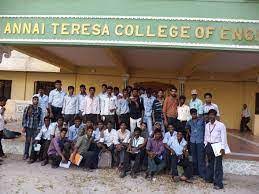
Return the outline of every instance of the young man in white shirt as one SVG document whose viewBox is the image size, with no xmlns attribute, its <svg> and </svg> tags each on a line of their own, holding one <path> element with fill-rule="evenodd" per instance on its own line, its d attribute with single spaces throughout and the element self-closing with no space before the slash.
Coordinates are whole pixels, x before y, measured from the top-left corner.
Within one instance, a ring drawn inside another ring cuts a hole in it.
<svg viewBox="0 0 259 194">
<path fill-rule="evenodd" d="M 205 147 L 205 152 L 207 156 L 208 161 L 208 165 L 206 171 L 206 182 L 213 183 L 214 183 L 214 189 L 219 190 L 219 189 L 223 189 L 223 174 L 222 159 L 225 154 L 225 150 L 229 149 L 228 147 L 227 140 L 227 136 L 226 129 L 225 125 L 221 122 L 216 120 L 217 112 L 216 110 L 212 109 L 208 111 L 210 122 L 206 124 L 205 131 L 204 141 Z M 216 157 L 212 148 L 212 144 L 214 144 L 215 143 L 220 143 L 221 145 L 220 155 Z"/>
<path fill-rule="evenodd" d="M 121 171 L 120 178 L 124 178 L 126 175 L 126 171 L 129 169 L 131 169 L 131 173 L 130 173 L 132 178 L 137 178 L 136 173 L 140 170 L 141 164 L 141 160 L 145 146 L 145 140 L 144 138 L 140 136 L 141 132 L 141 129 L 137 127 L 138 128 L 135 128 L 133 137 L 130 140 L 129 145 L 125 153 L 124 158 L 123 166 Z M 134 163 L 132 167 L 131 166 L 131 161 L 134 161 Z"/>
<path fill-rule="evenodd" d="M 81 84 L 80 87 L 80 93 L 77 95 L 78 99 L 78 106 L 79 106 L 78 108 L 79 112 L 79 116 L 82 117 L 85 107 L 86 97 L 87 95 L 86 90 L 86 86 L 83 84 Z"/>
<path fill-rule="evenodd" d="M 64 119 L 65 123 L 69 126 L 72 126 L 74 123 L 74 117 L 79 113 L 78 106 L 78 99 L 74 94 L 74 87 L 72 86 L 68 86 L 68 95 L 65 96 L 64 99 L 62 111 L 62 114 L 64 114 Z"/>
<path fill-rule="evenodd" d="M 210 93 L 206 93 L 204 94 L 205 104 L 203 106 L 203 114 L 205 114 L 209 112 L 209 110 L 213 109 L 216 110 L 217 114 L 217 120 L 219 120 L 220 114 L 219 109 L 217 104 L 212 103 L 212 94 Z"/>
<path fill-rule="evenodd" d="M 185 129 L 185 126 L 187 122 L 191 117 L 190 112 L 190 108 L 185 103 L 186 97 L 182 95 L 179 98 L 179 107 L 178 105 L 177 110 L 178 115 L 177 117 L 179 124 L 178 123 L 178 128 L 175 130 L 180 131 L 182 131 L 185 139 L 186 139 L 186 133 L 187 133 Z"/>
<path fill-rule="evenodd" d="M 54 126 L 50 124 L 50 119 L 49 117 L 45 117 L 44 120 L 44 124 L 35 138 L 34 141 L 31 151 L 30 159 L 28 162 L 29 164 L 33 163 L 37 160 L 37 156 L 42 162 L 41 165 L 44 166 L 48 163 L 48 149 L 50 144 L 51 138 L 51 131 L 52 131 Z M 37 151 L 34 150 L 34 146 L 36 145 L 39 144 L 41 145 L 39 153 L 39 156 L 38 156 L 37 155 Z"/>
<path fill-rule="evenodd" d="M 84 117 L 84 121 L 90 120 L 96 125 L 99 119 L 100 115 L 100 100 L 98 96 L 95 96 L 95 87 L 90 87 L 89 90 L 89 95 L 87 95 L 85 99 L 85 103 L 83 115 Z"/>
<path fill-rule="evenodd" d="M 3 137 L 4 134 L 3 133 L 5 122 L 4 117 L 5 109 L 6 111 L 5 107 L 7 100 L 7 98 L 3 96 L 1 96 L 0 99 L 0 157 L 2 157 L 2 158 L 6 157 L 6 156 L 3 151 L 1 141 Z"/>
<path fill-rule="evenodd" d="M 111 122 L 114 129 L 115 127 L 115 113 L 116 109 L 117 99 L 116 97 L 112 95 L 113 89 L 111 86 L 108 86 L 107 89 L 107 95 L 102 98 L 101 101 L 101 109 L 100 107 L 101 114 L 101 118 L 104 122 L 105 123 Z"/>
<path fill-rule="evenodd" d="M 120 129 L 117 131 L 119 144 L 116 145 L 115 153 L 116 165 L 120 169 L 122 167 L 124 160 L 125 151 L 127 150 L 130 137 L 131 133 L 130 132 L 127 128 L 126 123 L 122 122 L 120 124 Z"/>
<path fill-rule="evenodd" d="M 55 83 L 55 89 L 51 91 L 50 90 L 49 97 L 49 105 L 50 117 L 52 120 L 52 122 L 56 122 L 58 117 L 58 116 L 62 115 L 62 110 L 64 98 L 66 94 L 63 90 L 62 92 L 62 84 L 60 80 L 56 80 Z"/>
<path fill-rule="evenodd" d="M 39 105 L 41 108 L 43 112 L 43 120 L 47 115 L 48 117 L 48 112 L 49 108 L 48 104 L 49 102 L 49 98 L 48 96 L 44 94 L 44 90 L 43 88 L 39 88 L 38 90 L 38 94 L 35 96 L 38 96 L 39 100 Z"/>
<path fill-rule="evenodd" d="M 247 104 L 243 104 L 241 115 L 240 130 L 240 132 L 244 132 L 245 130 L 250 131 L 251 131 L 251 130 L 248 125 L 248 124 L 250 121 L 250 113 L 248 109 Z"/>
</svg>

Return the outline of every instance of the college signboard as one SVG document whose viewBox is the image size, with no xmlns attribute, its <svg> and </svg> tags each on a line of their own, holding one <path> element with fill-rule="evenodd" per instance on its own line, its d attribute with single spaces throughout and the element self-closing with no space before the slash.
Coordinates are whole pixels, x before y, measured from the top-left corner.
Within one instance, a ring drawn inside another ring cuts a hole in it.
<svg viewBox="0 0 259 194">
<path fill-rule="evenodd" d="M 183 17 L 166 17 L 144 16 L 97 16 L 91 15 L 87 16 L 77 15 L 8 15 L 2 15 L 0 18 L 0 43 L 13 44 L 42 44 L 65 45 L 77 45 L 118 46 L 163 47 L 195 48 L 202 49 L 225 49 L 236 50 L 259 51 L 259 20 L 233 19 L 205 18 Z"/>
</svg>

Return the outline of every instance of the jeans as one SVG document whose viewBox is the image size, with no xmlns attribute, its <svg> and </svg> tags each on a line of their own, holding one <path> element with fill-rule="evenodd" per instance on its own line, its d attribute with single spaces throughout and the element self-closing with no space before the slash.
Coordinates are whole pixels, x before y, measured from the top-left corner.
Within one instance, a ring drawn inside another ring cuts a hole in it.
<svg viewBox="0 0 259 194">
<path fill-rule="evenodd" d="M 134 132 L 134 131 L 136 127 L 140 127 L 141 122 L 141 118 L 136 119 L 130 118 L 130 131 L 133 132 Z"/>
<path fill-rule="evenodd" d="M 191 163 L 188 158 L 189 157 L 182 157 L 179 161 L 179 156 L 178 156 L 175 154 L 171 156 L 171 160 L 172 176 L 178 176 L 177 164 L 178 165 L 179 165 L 183 167 L 184 172 L 184 176 L 188 178 L 188 179 L 191 178 L 192 174 L 192 167 Z"/>
<path fill-rule="evenodd" d="M 62 115 L 62 108 L 51 106 L 51 108 L 53 115 L 52 122 L 56 122 L 58 117 Z"/>
<path fill-rule="evenodd" d="M 240 132 L 242 132 L 246 130 L 248 131 L 252 131 L 251 130 L 248 125 L 248 124 L 250 121 L 250 117 L 242 117 L 240 124 Z"/>
<path fill-rule="evenodd" d="M 177 130 L 178 132 L 178 119 L 173 117 L 168 117 L 168 124 L 172 124 L 174 127 L 176 132 Z"/>
<path fill-rule="evenodd" d="M 65 114 L 64 117 L 64 122 L 67 123 L 68 127 L 72 126 L 74 123 L 74 119 L 75 115 L 73 114 Z"/>
<path fill-rule="evenodd" d="M 141 150 L 140 152 L 135 154 L 127 152 L 125 152 L 123 166 L 122 171 L 124 171 L 125 172 L 130 170 L 133 173 L 135 173 L 139 171 L 140 169 L 140 164 L 142 152 Z M 131 161 L 134 161 L 132 168 L 131 166 Z"/>
<path fill-rule="evenodd" d="M 88 120 L 92 121 L 94 125 L 98 123 L 97 122 L 99 121 L 99 115 L 97 114 L 85 114 L 84 117 L 83 121 L 84 120 L 86 122 Z"/>
<path fill-rule="evenodd" d="M 152 117 L 150 116 L 144 116 L 143 120 L 146 124 L 147 122 L 147 127 L 149 135 L 150 136 L 152 136 L 153 132 Z"/>
<path fill-rule="evenodd" d="M 217 186 L 221 188 L 223 188 L 223 172 L 222 159 L 222 155 L 215 157 L 212 147 L 210 143 L 208 143 L 205 148 L 205 150 L 208 160 L 208 165 L 206 171 L 206 181 L 213 182 L 215 186 Z"/>
<path fill-rule="evenodd" d="M 205 178 L 205 170 L 206 172 L 205 165 L 205 155 L 204 144 L 202 143 L 190 143 L 191 153 L 192 157 L 193 169 L 193 173 L 194 175 L 198 175 L 202 178 Z"/>
<path fill-rule="evenodd" d="M 125 122 L 127 126 L 127 129 L 131 128 L 130 127 L 130 123 L 129 119 L 130 121 L 129 117 L 129 113 L 125 113 L 127 114 L 122 114 L 118 116 L 119 121 L 119 125 L 121 122 Z"/>
<path fill-rule="evenodd" d="M 166 162 L 165 160 L 161 160 L 157 158 L 152 158 L 154 159 L 148 158 L 148 172 L 152 174 L 156 174 L 163 170 L 166 166 Z"/>
<path fill-rule="evenodd" d="M 29 156 L 29 152 L 31 141 L 33 141 L 37 135 L 38 134 L 38 130 L 36 129 L 26 128 L 26 137 L 25 144 L 24 155 L 25 155 Z"/>
<path fill-rule="evenodd" d="M 101 118 L 106 126 L 108 122 L 111 122 L 114 130 L 115 128 L 115 115 L 102 115 Z"/>
<path fill-rule="evenodd" d="M 115 162 L 116 164 L 115 165 L 117 166 L 122 163 L 124 162 L 125 153 L 127 148 L 124 147 L 119 151 L 115 149 L 114 156 L 115 154 Z"/>
<path fill-rule="evenodd" d="M 86 153 L 80 154 L 84 157 L 83 158 L 80 165 L 81 166 L 85 168 L 96 169 L 98 166 L 98 152 L 96 151 L 89 151 L 91 150 L 87 151 Z"/>
</svg>

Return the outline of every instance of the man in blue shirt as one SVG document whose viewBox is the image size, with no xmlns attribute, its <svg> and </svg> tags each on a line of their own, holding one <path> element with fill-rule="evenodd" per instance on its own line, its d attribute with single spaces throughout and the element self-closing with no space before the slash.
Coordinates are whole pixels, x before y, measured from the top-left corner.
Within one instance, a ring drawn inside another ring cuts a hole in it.
<svg viewBox="0 0 259 194">
<path fill-rule="evenodd" d="M 75 124 L 70 127 L 69 126 L 68 134 L 68 138 L 70 141 L 74 141 L 74 143 L 77 139 L 79 135 L 78 135 L 80 130 L 83 128 L 83 125 L 81 125 L 81 118 L 80 116 L 76 116 L 74 120 L 74 122 Z"/>
<path fill-rule="evenodd" d="M 202 116 L 203 114 L 203 104 L 201 100 L 197 97 L 198 95 L 197 90 L 195 89 L 191 91 L 192 99 L 190 101 L 189 106 L 191 110 L 193 108 L 197 110 L 199 116 Z"/>
<path fill-rule="evenodd" d="M 187 130 L 189 135 L 190 135 L 190 145 L 192 158 L 193 164 L 193 170 L 194 175 L 198 175 L 202 178 L 205 178 L 205 155 L 204 146 L 203 141 L 204 143 L 205 122 L 203 118 L 197 116 L 197 110 L 194 108 L 193 107 L 190 111 L 192 118 L 192 119 L 187 122 L 186 127 Z"/>
</svg>

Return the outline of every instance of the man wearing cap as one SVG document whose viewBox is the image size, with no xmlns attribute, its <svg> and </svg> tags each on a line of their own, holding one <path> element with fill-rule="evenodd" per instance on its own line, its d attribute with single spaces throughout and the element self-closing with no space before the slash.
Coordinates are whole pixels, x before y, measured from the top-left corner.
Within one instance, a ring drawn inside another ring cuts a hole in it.
<svg viewBox="0 0 259 194">
<path fill-rule="evenodd" d="M 192 108 L 196 109 L 199 116 L 201 116 L 203 113 L 203 105 L 202 101 L 198 98 L 197 97 L 198 94 L 196 89 L 194 89 L 191 91 L 192 99 L 190 101 L 189 106 L 191 110 Z"/>
</svg>

